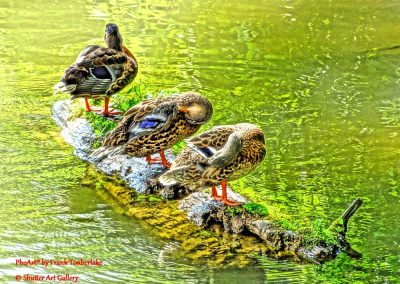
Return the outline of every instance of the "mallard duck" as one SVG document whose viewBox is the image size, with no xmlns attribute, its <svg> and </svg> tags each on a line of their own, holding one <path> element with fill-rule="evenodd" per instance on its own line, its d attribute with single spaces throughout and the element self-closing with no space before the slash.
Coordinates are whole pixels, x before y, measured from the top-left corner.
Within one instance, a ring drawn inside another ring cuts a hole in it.
<svg viewBox="0 0 400 284">
<path fill-rule="evenodd" d="M 240 204 L 236 202 L 227 199 L 227 181 L 235 180 L 247 174 L 256 168 L 259 163 L 263 160 L 266 154 L 264 136 L 262 130 L 255 125 L 248 123 L 241 123 L 234 125 L 216 126 L 201 134 L 186 141 L 187 145 L 173 162 L 170 169 L 158 178 L 163 186 L 171 186 L 177 184 L 185 185 L 191 188 L 201 188 L 207 186 L 211 186 L 213 199 L 220 200 L 225 204 L 231 206 Z M 222 190 L 222 196 L 218 196 L 215 186 L 221 184 Z"/>
<path fill-rule="evenodd" d="M 200 126 L 208 121 L 212 115 L 212 105 L 207 99 L 199 94 L 192 92 L 188 92 L 180 95 L 176 95 L 145 100 L 130 109 L 124 114 L 123 118 L 118 124 L 105 138 L 102 144 L 103 148 L 113 148 L 108 151 L 104 151 L 100 150 L 93 155 L 94 159 L 98 161 L 110 153 L 126 153 L 132 156 L 139 157 L 146 157 L 147 163 L 159 163 L 168 168 L 170 165 L 163 152 L 179 141 L 190 136 L 200 128 Z M 161 160 L 151 158 L 151 154 L 158 153 L 159 153 Z"/>
<path fill-rule="evenodd" d="M 75 62 L 65 70 L 60 82 L 54 86 L 55 94 L 59 92 L 65 92 L 71 94 L 72 99 L 79 98 L 84 98 L 87 112 L 92 111 L 88 99 L 91 98 L 105 98 L 105 107 L 103 113 L 104 116 L 119 114 L 119 112 L 109 110 L 109 98 L 129 84 L 135 77 L 138 71 L 138 64 L 134 56 L 126 47 L 122 45 L 122 37 L 116 24 L 110 23 L 106 25 L 104 39 L 106 47 L 95 45 L 91 45 L 85 48 L 78 56 Z"/>
</svg>

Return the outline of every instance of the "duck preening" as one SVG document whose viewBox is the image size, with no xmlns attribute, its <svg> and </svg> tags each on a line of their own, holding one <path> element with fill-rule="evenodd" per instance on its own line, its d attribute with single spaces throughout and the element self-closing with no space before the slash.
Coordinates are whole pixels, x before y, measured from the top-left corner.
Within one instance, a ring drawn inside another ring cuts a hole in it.
<svg viewBox="0 0 400 284">
<path fill-rule="evenodd" d="M 94 160 L 99 161 L 110 154 L 125 153 L 135 157 L 146 157 L 147 163 L 160 163 L 169 169 L 170 164 L 167 160 L 163 151 L 169 148 L 179 141 L 190 136 L 198 130 L 202 124 L 206 123 L 212 117 L 212 105 L 206 98 L 197 93 L 191 92 L 187 92 L 180 95 L 176 95 L 145 100 L 128 110 L 115 128 L 104 139 L 101 148 L 91 155 Z M 155 159 L 150 156 L 158 152 L 161 159 Z"/>
<path fill-rule="evenodd" d="M 75 62 L 65 70 L 60 82 L 54 85 L 55 93 L 64 92 L 71 94 L 71 99 L 80 98 L 84 98 L 87 112 L 94 111 L 90 106 L 88 99 L 97 98 L 105 98 L 105 106 L 102 114 L 106 116 L 119 114 L 120 113 L 109 109 L 109 98 L 129 84 L 136 76 L 138 71 L 138 63 L 133 55 L 122 43 L 122 37 L 116 24 L 110 23 L 106 25 L 104 39 L 106 47 L 95 45 L 91 45 L 85 48 L 78 56 Z"/>
<path fill-rule="evenodd" d="M 255 125 L 248 123 L 240 123 L 235 125 L 216 126 L 201 134 L 186 141 L 188 145 L 176 158 L 173 162 L 169 170 L 159 177 L 159 181 L 165 186 L 170 186 L 178 184 L 192 188 L 202 188 L 206 186 L 211 186 L 213 199 L 220 200 L 225 204 L 231 206 L 240 204 L 227 198 L 227 181 L 235 180 L 247 174 L 256 168 L 259 163 L 263 160 L 266 154 L 264 135 L 261 129 Z M 222 196 L 217 195 L 216 185 L 221 184 L 222 190 Z"/>
</svg>

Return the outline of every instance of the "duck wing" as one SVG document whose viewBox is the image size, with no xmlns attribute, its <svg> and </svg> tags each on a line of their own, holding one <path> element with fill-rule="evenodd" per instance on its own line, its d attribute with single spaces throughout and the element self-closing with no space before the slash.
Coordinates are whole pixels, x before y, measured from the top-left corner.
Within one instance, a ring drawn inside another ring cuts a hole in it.
<svg viewBox="0 0 400 284">
<path fill-rule="evenodd" d="M 60 82 L 54 86 L 57 92 L 69 92 L 74 98 L 84 95 L 105 95 L 110 88 L 124 72 L 124 63 L 128 62 L 128 57 L 123 53 L 109 48 L 93 45 L 86 48 L 79 54 L 74 64 L 66 69 Z"/>
<path fill-rule="evenodd" d="M 235 130 L 233 126 L 217 126 L 207 131 L 196 137 L 186 140 L 190 148 L 195 151 L 199 154 L 206 159 L 208 165 L 212 167 L 222 168 L 234 161 L 239 154 L 242 148 L 243 142 L 241 137 Z"/>
<path fill-rule="evenodd" d="M 178 114 L 178 109 L 177 105 L 173 100 L 165 99 L 157 99 L 155 100 L 152 99 L 143 101 L 126 112 L 123 119 L 119 123 L 116 128 L 111 131 L 105 138 L 103 141 L 103 146 L 112 146 L 124 144 L 132 140 L 147 134 L 155 134 L 160 132 L 169 127 L 175 120 Z"/>
<path fill-rule="evenodd" d="M 217 126 L 193 138 L 185 140 L 188 145 L 175 159 L 170 170 L 169 170 L 159 177 L 159 181 L 165 186 L 171 186 L 179 183 L 196 187 L 204 185 L 204 181 L 217 179 L 224 170 L 224 167 L 230 164 L 237 156 L 240 152 L 242 143 L 241 139 L 234 130 L 234 126 Z"/>
</svg>

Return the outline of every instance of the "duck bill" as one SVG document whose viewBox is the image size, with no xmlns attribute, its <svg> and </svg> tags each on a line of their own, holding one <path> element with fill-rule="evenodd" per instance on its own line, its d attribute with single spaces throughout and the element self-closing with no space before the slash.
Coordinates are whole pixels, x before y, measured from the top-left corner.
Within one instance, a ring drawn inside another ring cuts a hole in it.
<svg viewBox="0 0 400 284">
<path fill-rule="evenodd" d="M 179 107 L 178 110 L 179 112 L 186 113 L 189 111 L 187 107 Z"/>
</svg>

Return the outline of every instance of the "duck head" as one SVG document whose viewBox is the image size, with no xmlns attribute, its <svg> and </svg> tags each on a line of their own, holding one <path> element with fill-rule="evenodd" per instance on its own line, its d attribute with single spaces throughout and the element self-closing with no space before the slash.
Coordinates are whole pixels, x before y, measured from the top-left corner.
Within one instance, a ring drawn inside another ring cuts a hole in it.
<svg viewBox="0 0 400 284">
<path fill-rule="evenodd" d="M 264 134 L 261 128 L 253 124 L 249 123 L 238 123 L 240 124 L 236 124 L 236 132 L 240 133 L 240 134 L 244 139 L 245 140 L 252 141 L 256 141 L 264 145 L 265 145 L 265 141 Z"/>
<path fill-rule="evenodd" d="M 112 23 L 110 23 L 106 25 L 105 31 L 104 40 L 108 48 L 111 48 L 120 51 L 122 51 L 122 41 L 123 43 L 122 37 L 119 31 L 119 29 L 117 25 Z"/>
<path fill-rule="evenodd" d="M 207 122 L 211 118 L 213 111 L 212 105 L 206 98 L 199 94 L 194 92 L 187 92 L 182 94 L 178 97 L 178 101 L 177 103 L 178 107 L 178 111 L 184 113 L 187 121 L 193 124 L 203 124 Z"/>
</svg>

